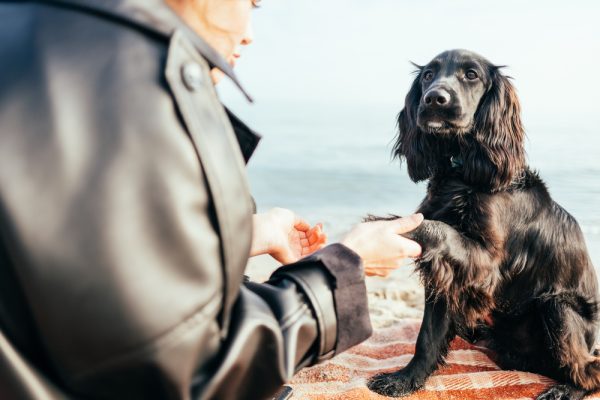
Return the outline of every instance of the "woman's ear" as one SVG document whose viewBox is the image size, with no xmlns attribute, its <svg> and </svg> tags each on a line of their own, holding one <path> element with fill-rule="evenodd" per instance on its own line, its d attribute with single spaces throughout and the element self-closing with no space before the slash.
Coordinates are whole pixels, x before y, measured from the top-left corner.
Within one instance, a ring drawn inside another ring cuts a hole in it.
<svg viewBox="0 0 600 400">
<path fill-rule="evenodd" d="M 409 176 L 415 182 L 423 181 L 430 178 L 436 170 L 437 162 L 437 152 L 434 151 L 434 144 L 428 136 L 420 130 L 417 124 L 418 108 L 422 97 L 421 80 L 422 67 L 417 66 L 417 75 L 405 99 L 405 105 L 398 117 L 398 134 L 392 152 L 393 156 L 406 160 Z"/>
<path fill-rule="evenodd" d="M 465 147 L 466 153 L 463 157 L 463 165 L 467 182 L 496 191 L 507 187 L 521 174 L 526 165 L 525 158 L 524 142 L 525 134 L 520 115 L 520 104 L 514 88 L 510 82 L 509 78 L 501 74 L 498 67 L 491 67 L 492 85 L 483 98 L 476 113 L 472 135 Z"/>
</svg>

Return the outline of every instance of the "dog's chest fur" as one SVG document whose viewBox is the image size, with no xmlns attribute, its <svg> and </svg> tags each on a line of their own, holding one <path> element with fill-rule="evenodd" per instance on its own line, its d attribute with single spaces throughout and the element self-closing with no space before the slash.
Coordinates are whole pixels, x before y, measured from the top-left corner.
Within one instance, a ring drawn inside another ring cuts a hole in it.
<svg viewBox="0 0 600 400">
<path fill-rule="evenodd" d="M 458 325 L 471 329 L 481 324 L 491 325 L 489 316 L 496 306 L 494 296 L 498 275 L 488 273 L 486 269 L 476 265 L 460 268 L 453 265 L 452 259 L 433 252 L 434 256 L 419 262 L 417 268 L 425 285 L 436 295 L 442 295 L 446 298 L 448 306 L 461 321 Z M 472 240 L 492 252 L 497 243 L 497 236 L 490 219 L 489 206 L 490 200 L 494 195 L 482 192 L 453 176 L 435 177 L 430 180 L 427 195 L 420 208 L 426 219 L 443 222 L 455 229 L 463 236 Z"/>
<path fill-rule="evenodd" d="M 481 219 L 485 218 L 485 198 L 487 194 L 478 191 L 457 178 L 453 177 L 433 178 L 429 183 L 427 195 L 420 208 L 427 219 L 435 220 L 444 222 L 454 227 L 464 234 L 474 233 L 483 228 Z"/>
</svg>

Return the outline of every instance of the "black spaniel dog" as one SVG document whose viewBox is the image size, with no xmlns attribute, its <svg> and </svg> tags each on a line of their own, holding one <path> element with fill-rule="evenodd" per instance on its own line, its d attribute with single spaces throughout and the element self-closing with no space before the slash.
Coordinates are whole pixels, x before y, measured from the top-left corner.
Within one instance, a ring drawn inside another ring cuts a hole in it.
<svg viewBox="0 0 600 400">
<path fill-rule="evenodd" d="M 370 389 L 382 395 L 397 397 L 417 391 L 445 359 L 451 339 L 457 334 L 471 341 L 485 339 L 496 352 L 503 368 L 530 371 L 546 375 L 560 382 L 537 399 L 581 399 L 589 392 L 600 388 L 600 360 L 593 351 L 599 324 L 597 277 L 586 248 L 583 235 L 575 219 L 552 200 L 543 181 L 527 166 L 524 148 L 524 131 L 520 117 L 520 107 L 514 88 L 498 67 L 479 55 L 465 50 L 451 50 L 439 55 L 418 71 L 398 120 L 399 134 L 394 150 L 395 155 L 406 160 L 410 177 L 414 182 L 429 180 L 427 194 L 418 210 L 427 218 L 419 228 L 407 236 L 421 244 L 424 252 L 415 264 L 425 286 L 426 306 L 414 357 L 403 370 L 373 377 L 368 384 Z"/>
</svg>

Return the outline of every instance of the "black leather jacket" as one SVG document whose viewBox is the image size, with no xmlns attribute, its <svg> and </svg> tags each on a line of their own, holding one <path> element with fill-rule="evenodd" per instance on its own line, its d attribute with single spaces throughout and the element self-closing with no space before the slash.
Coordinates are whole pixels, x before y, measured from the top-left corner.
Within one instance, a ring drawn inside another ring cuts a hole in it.
<svg viewBox="0 0 600 400">
<path fill-rule="evenodd" d="M 265 285 L 242 282 L 251 242 L 252 205 L 243 166 L 258 141 L 251 131 L 222 107 L 211 82 L 208 69 L 217 66 L 238 82 L 226 63 L 159 0 L 97 0 L 0 1 L 0 399 L 80 398 L 85 399 L 260 399 L 271 395 L 300 368 L 322 361 L 366 339 L 371 332 L 362 267 L 358 255 L 341 245 L 332 245 L 295 264 L 280 268 Z"/>
</svg>

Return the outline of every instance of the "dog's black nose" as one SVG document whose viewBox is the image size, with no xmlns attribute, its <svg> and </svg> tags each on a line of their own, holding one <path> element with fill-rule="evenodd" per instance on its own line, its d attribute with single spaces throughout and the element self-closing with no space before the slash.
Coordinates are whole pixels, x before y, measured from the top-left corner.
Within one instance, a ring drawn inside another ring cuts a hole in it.
<svg viewBox="0 0 600 400">
<path fill-rule="evenodd" d="M 425 94 L 424 99 L 425 103 L 427 107 L 445 107 L 449 106 L 451 98 L 450 94 L 442 88 L 435 88 L 430 90 Z"/>
</svg>

